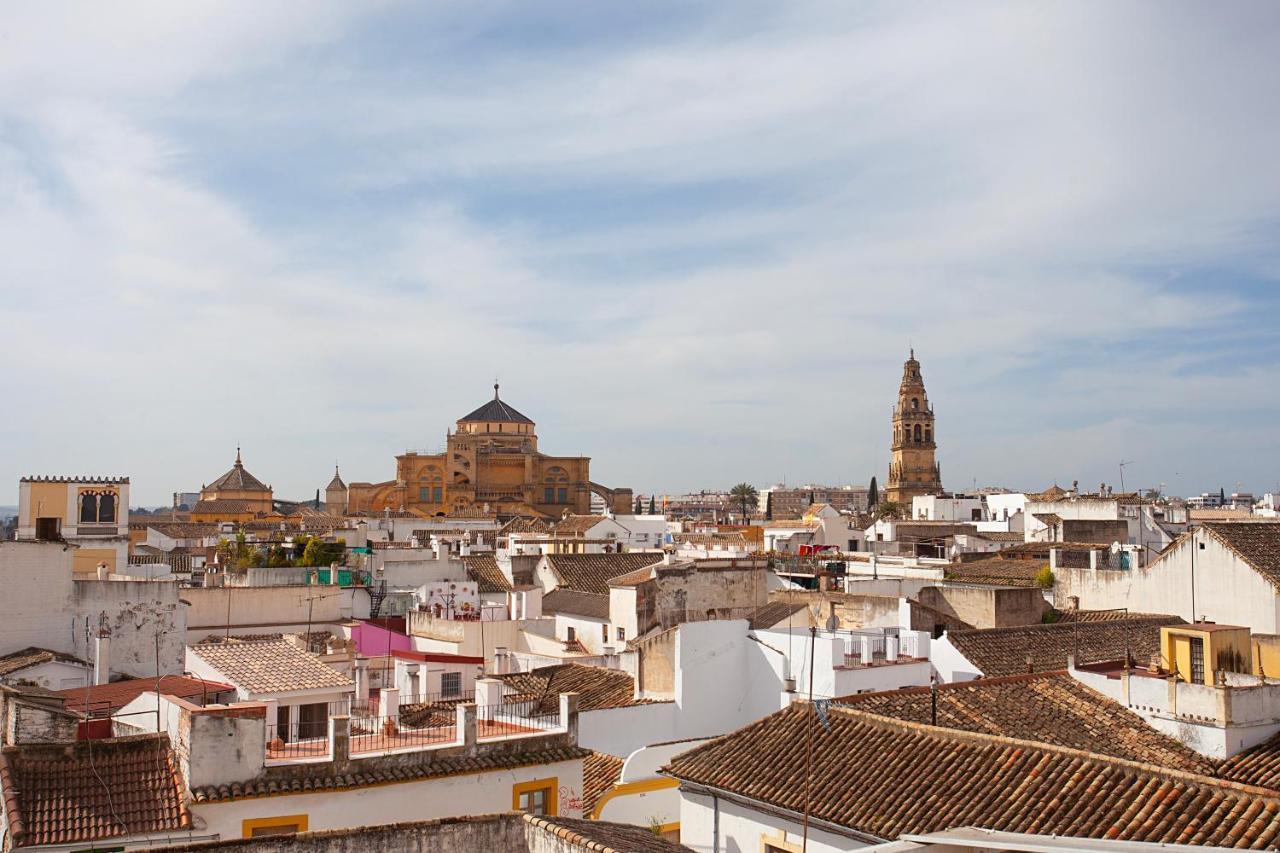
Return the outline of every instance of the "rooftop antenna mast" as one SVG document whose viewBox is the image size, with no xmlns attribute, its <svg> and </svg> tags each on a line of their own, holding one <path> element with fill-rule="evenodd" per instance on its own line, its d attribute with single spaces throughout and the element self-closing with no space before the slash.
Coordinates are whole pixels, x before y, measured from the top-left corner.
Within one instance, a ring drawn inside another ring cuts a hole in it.
<svg viewBox="0 0 1280 853">
<path fill-rule="evenodd" d="M 1134 463 L 1134 460 L 1122 460 L 1118 463 L 1120 478 L 1121 492 L 1125 493 L 1124 478 L 1124 471 L 1125 467 Z"/>
</svg>

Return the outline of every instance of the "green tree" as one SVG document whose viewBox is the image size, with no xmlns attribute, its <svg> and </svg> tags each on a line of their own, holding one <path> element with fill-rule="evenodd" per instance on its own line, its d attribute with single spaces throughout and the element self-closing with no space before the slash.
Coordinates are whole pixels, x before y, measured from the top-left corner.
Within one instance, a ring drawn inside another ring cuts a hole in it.
<svg viewBox="0 0 1280 853">
<path fill-rule="evenodd" d="M 769 521 L 773 520 L 772 497 L 773 492 L 771 490 L 767 495 L 765 511 L 765 519 Z"/>
<path fill-rule="evenodd" d="M 327 559 L 328 554 L 324 543 L 317 537 L 313 537 L 307 543 L 300 561 L 300 565 L 310 567 L 327 566 L 329 561 Z"/>
<path fill-rule="evenodd" d="M 641 515 L 643 506 L 641 496 L 637 495 L 635 499 L 634 512 L 635 515 Z"/>
<path fill-rule="evenodd" d="M 729 494 L 729 505 L 739 511 L 744 523 L 749 519 L 751 513 L 758 504 L 758 490 L 749 483 L 743 482 L 732 487 Z"/>
<path fill-rule="evenodd" d="M 879 493 L 877 479 L 875 475 L 871 477 L 868 494 L 868 505 L 872 510 L 879 504 Z"/>
<path fill-rule="evenodd" d="M 887 519 L 899 519 L 903 518 L 903 508 L 899 503 L 892 501 L 883 501 L 878 504 L 873 515 L 876 520 Z"/>
<path fill-rule="evenodd" d="M 1035 576 L 1035 582 L 1038 587 L 1046 589 L 1053 587 L 1055 581 L 1055 577 L 1051 569 L 1048 565 L 1044 565 Z"/>
<path fill-rule="evenodd" d="M 656 500 L 654 495 L 651 495 L 649 500 L 648 509 L 648 514 L 653 515 L 657 515 L 656 506 Z"/>
</svg>

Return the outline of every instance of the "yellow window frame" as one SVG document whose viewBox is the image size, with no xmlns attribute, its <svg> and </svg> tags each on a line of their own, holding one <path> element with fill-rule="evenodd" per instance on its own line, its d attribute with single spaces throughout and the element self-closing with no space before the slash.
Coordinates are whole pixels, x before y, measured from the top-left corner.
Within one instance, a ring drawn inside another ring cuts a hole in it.
<svg viewBox="0 0 1280 853">
<path fill-rule="evenodd" d="M 520 801 L 521 795 L 542 789 L 548 790 L 546 799 L 548 816 L 558 816 L 558 777 L 548 777 L 515 784 L 512 788 L 512 810 L 520 811 Z"/>
<path fill-rule="evenodd" d="M 272 828 L 278 828 L 293 826 L 296 833 L 308 832 L 309 818 L 308 814 L 300 814 L 248 819 L 242 820 L 242 838 L 254 838 L 254 830 Z"/>
</svg>

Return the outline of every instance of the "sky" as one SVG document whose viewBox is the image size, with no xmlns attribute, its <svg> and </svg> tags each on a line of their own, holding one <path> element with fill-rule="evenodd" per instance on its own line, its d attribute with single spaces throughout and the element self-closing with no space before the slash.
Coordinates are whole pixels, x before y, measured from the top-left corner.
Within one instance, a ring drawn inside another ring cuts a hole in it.
<svg viewBox="0 0 1280 853">
<path fill-rule="evenodd" d="M 0 503 L 15 503 L 20 475 L 129 474 L 134 504 L 159 505 L 224 473 L 241 444 L 246 466 L 284 498 L 310 498 L 340 462 L 345 480 L 390 480 L 397 452 L 439 448 L 454 420 L 488 400 L 498 378 L 504 399 L 536 421 L 544 453 L 591 456 L 593 480 L 646 493 L 753 484 L 885 481 L 892 409 L 907 350 L 914 345 L 935 410 L 943 481 L 948 488 L 1121 484 L 1181 494 L 1277 488 L 1280 336 L 1280 7 L 1273 2 L 860 3 L 668 2 L 201 2 L 126 4 L 13 3 L 0 21 Z"/>
</svg>

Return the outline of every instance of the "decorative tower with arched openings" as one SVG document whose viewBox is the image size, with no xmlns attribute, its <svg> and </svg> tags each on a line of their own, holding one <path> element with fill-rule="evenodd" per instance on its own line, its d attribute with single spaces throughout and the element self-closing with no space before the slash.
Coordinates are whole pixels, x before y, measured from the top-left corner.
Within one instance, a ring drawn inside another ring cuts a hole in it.
<svg viewBox="0 0 1280 853">
<path fill-rule="evenodd" d="M 912 498 L 918 495 L 936 495 L 942 492 L 940 467 L 936 461 L 936 439 L 934 413 L 929 403 L 918 362 L 912 349 L 904 367 L 898 401 L 893 414 L 893 431 L 892 454 L 886 496 L 888 500 L 900 504 L 906 513 L 910 514 Z"/>
</svg>

